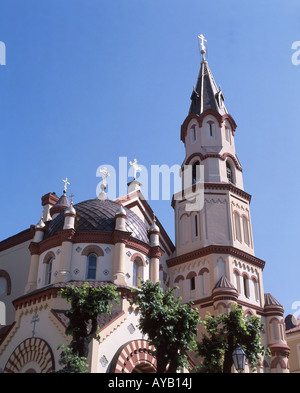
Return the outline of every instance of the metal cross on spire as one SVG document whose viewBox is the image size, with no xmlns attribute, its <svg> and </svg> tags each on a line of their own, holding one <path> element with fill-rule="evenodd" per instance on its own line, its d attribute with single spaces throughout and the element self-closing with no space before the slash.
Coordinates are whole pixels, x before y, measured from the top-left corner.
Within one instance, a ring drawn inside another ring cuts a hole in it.
<svg viewBox="0 0 300 393">
<path fill-rule="evenodd" d="M 67 190 L 67 185 L 70 185 L 69 181 L 68 183 L 68 178 L 61 180 L 65 183 L 64 186 L 64 192 L 68 191 Z"/>
<path fill-rule="evenodd" d="M 207 42 L 207 41 L 203 35 L 204 34 L 202 34 L 198 36 L 198 39 L 202 41 L 200 42 L 201 48 L 201 52 L 203 59 L 204 60 L 205 60 L 205 56 L 204 56 L 206 52 L 206 49 L 205 42 Z"/>
</svg>

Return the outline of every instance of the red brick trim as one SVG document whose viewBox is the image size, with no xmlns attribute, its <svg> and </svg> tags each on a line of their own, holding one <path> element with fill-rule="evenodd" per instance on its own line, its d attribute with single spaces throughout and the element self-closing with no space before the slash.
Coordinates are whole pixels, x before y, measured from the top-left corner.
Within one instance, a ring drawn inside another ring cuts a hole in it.
<svg viewBox="0 0 300 393">
<path fill-rule="evenodd" d="M 30 240 L 33 239 L 35 232 L 35 226 L 31 224 L 30 228 L 27 229 L 19 233 L 0 242 L 0 252 L 18 245 Z"/>
<path fill-rule="evenodd" d="M 47 252 L 43 260 L 43 263 L 48 263 L 50 259 L 51 257 L 51 259 L 55 259 L 55 255 L 53 251 L 48 251 L 50 252 Z"/>
<path fill-rule="evenodd" d="M 192 271 L 193 272 L 189 272 L 186 278 L 187 279 L 191 279 L 192 277 L 196 277 L 197 276 L 196 272 Z"/>
<path fill-rule="evenodd" d="M 59 233 L 38 243 L 32 242 L 29 246 L 31 253 L 35 254 L 40 255 L 44 252 L 54 247 L 62 246 L 61 245 L 63 241 L 70 241 L 75 244 L 76 243 L 95 243 L 114 244 L 117 242 L 125 242 L 126 247 L 134 249 L 136 251 L 148 256 L 150 255 L 150 250 L 154 248 L 149 246 L 149 245 L 138 239 L 131 237 L 131 233 L 127 232 L 119 231 L 110 232 L 98 231 L 84 231 L 76 232 L 72 229 L 68 230 L 64 230 L 57 232 Z"/>
<path fill-rule="evenodd" d="M 121 346 L 114 356 L 111 364 L 110 373 L 131 373 L 136 366 L 143 364 L 147 364 L 155 373 L 157 368 L 157 363 L 156 359 L 153 355 L 154 346 L 150 346 L 149 341 L 141 339 L 142 340 L 137 340 L 131 341 Z"/>
<path fill-rule="evenodd" d="M 230 153 L 219 154 L 215 153 L 208 153 L 204 155 L 198 152 L 191 154 L 185 161 L 181 168 L 183 172 L 184 170 L 184 166 L 189 164 L 194 157 L 198 157 L 200 159 L 200 163 L 205 160 L 209 158 L 218 158 L 224 161 L 229 157 L 233 162 L 235 165 L 236 169 L 237 169 L 242 172 L 242 168 L 236 157 Z"/>
<path fill-rule="evenodd" d="M 40 369 L 40 373 L 47 373 L 55 369 L 54 359 L 52 351 L 50 347 L 46 341 L 42 339 L 33 337 L 35 338 L 28 338 L 18 345 L 13 352 L 7 362 L 3 373 L 20 373 L 23 367 L 28 363 L 33 361 L 37 363 Z"/>
<path fill-rule="evenodd" d="M 174 281 L 174 283 L 178 283 L 182 280 L 184 280 L 184 276 L 182 275 L 180 275 L 176 277 Z"/>
<path fill-rule="evenodd" d="M 241 259 L 254 265 L 262 269 L 264 268 L 265 262 L 254 256 L 244 252 L 232 246 L 211 245 L 182 255 L 177 257 L 172 258 L 167 260 L 167 266 L 170 268 L 186 262 L 212 254 L 228 254 L 237 258 Z"/>
<path fill-rule="evenodd" d="M 42 202 L 42 206 L 44 206 L 48 204 L 55 205 L 56 203 L 59 199 L 59 197 L 58 196 L 53 194 L 54 193 L 49 193 L 47 194 L 43 196 L 42 196 L 41 200 Z"/>
<path fill-rule="evenodd" d="M 130 261 L 135 262 L 133 261 L 139 262 L 137 263 L 141 266 L 144 266 L 145 268 L 146 264 L 145 260 L 143 256 L 139 253 L 134 253 L 131 257 Z"/>
<path fill-rule="evenodd" d="M 188 115 L 184 121 L 181 127 L 181 140 L 184 144 L 187 131 L 187 129 L 188 125 L 192 119 L 195 119 L 198 123 L 198 124 L 201 129 L 204 118 L 208 115 L 211 115 L 215 117 L 218 122 L 220 127 L 222 127 L 222 123 L 226 120 L 229 122 L 232 129 L 233 134 L 234 134 L 237 126 L 234 120 L 231 115 L 227 114 L 226 114 L 222 116 L 216 111 L 211 109 L 207 109 L 199 116 L 200 115 L 192 114 Z"/>
<path fill-rule="evenodd" d="M 81 255 L 88 256 L 89 254 L 94 253 L 99 257 L 100 256 L 104 256 L 104 252 L 101 247 L 100 247 L 96 245 L 88 245 L 82 250 Z"/>
<path fill-rule="evenodd" d="M 283 356 L 288 357 L 290 352 L 290 348 L 288 345 L 284 344 L 277 343 L 275 344 L 270 344 L 269 347 L 271 351 L 272 356 Z M 271 364 L 271 368 L 275 368 L 276 366 L 277 365 L 273 366 L 274 363 L 273 362 L 277 359 L 274 359 Z M 286 368 L 286 366 L 281 366 L 282 368 Z"/>
</svg>

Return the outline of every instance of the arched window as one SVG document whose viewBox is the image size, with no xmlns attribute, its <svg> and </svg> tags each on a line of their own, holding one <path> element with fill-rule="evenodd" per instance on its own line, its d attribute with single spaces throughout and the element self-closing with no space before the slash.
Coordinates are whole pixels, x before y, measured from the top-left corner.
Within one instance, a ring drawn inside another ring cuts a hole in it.
<svg viewBox="0 0 300 393">
<path fill-rule="evenodd" d="M 192 240 L 193 242 L 197 240 L 199 236 L 199 215 L 196 213 L 191 215 L 192 233 Z"/>
<path fill-rule="evenodd" d="M 250 242 L 249 231 L 248 219 L 244 216 L 242 218 L 243 229 L 244 241 L 248 246 L 250 246 Z"/>
<path fill-rule="evenodd" d="M 227 160 L 226 163 L 226 168 L 227 178 L 230 183 L 234 183 L 233 174 L 231 166 L 229 162 Z"/>
<path fill-rule="evenodd" d="M 215 125 L 213 121 L 208 121 L 207 124 L 208 138 L 210 139 L 214 139 L 215 137 Z"/>
<path fill-rule="evenodd" d="M 200 279 L 200 294 L 202 297 L 208 295 L 210 291 L 209 272 L 209 270 L 205 267 L 201 269 L 199 273 Z"/>
<path fill-rule="evenodd" d="M 259 285 L 258 281 L 254 278 L 252 280 L 254 288 L 255 298 L 256 301 L 259 301 L 260 293 L 259 289 Z"/>
<path fill-rule="evenodd" d="M 236 241 L 237 239 L 240 243 L 241 241 L 241 231 L 240 218 L 240 214 L 239 216 L 238 212 L 234 212 L 234 221 L 235 229 Z"/>
<path fill-rule="evenodd" d="M 87 260 L 87 273 L 86 278 L 89 279 L 96 279 L 97 263 L 97 255 L 94 253 L 92 253 L 88 255 Z"/>
<path fill-rule="evenodd" d="M 180 222 L 181 220 L 181 245 L 183 245 L 187 244 L 188 240 L 188 219 L 189 219 L 187 215 L 185 214 L 181 217 Z"/>
<path fill-rule="evenodd" d="M 133 261 L 133 272 L 132 283 L 133 287 L 136 287 L 138 284 L 138 277 L 139 279 L 138 275 L 139 267 L 137 261 Z"/>
<path fill-rule="evenodd" d="M 191 143 L 195 143 L 197 138 L 196 127 L 197 126 L 193 125 L 190 130 L 190 137 Z"/>
<path fill-rule="evenodd" d="M 141 254 L 137 253 L 136 253 L 132 255 L 131 260 L 133 264 L 132 269 L 132 286 L 135 287 L 141 284 L 141 280 L 145 280 L 145 271 L 144 269 L 146 265 L 144 258 Z"/>
<path fill-rule="evenodd" d="M 249 298 L 250 296 L 249 279 L 247 275 L 245 274 L 243 275 L 243 279 L 244 293 L 245 297 Z"/>
<path fill-rule="evenodd" d="M 192 184 L 197 184 L 195 183 L 199 182 L 200 178 L 200 163 L 201 162 L 197 161 L 192 165 Z"/>
<path fill-rule="evenodd" d="M 236 288 L 239 294 L 241 293 L 240 275 L 237 271 L 234 272 L 235 280 Z"/>
<path fill-rule="evenodd" d="M 51 282 L 52 270 L 53 262 L 53 258 L 49 258 L 46 263 L 45 281 L 45 285 L 49 285 Z"/>
<path fill-rule="evenodd" d="M 230 130 L 229 126 L 225 126 L 225 137 L 226 141 L 230 143 L 231 145 L 231 128 Z"/>
</svg>

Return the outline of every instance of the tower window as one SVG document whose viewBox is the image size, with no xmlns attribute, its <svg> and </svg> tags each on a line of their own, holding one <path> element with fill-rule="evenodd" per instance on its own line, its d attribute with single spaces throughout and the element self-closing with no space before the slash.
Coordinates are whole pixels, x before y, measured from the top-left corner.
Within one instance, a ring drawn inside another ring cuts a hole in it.
<svg viewBox="0 0 300 393">
<path fill-rule="evenodd" d="M 133 276 L 132 283 L 133 287 L 136 287 L 138 283 L 138 265 L 137 261 L 134 261 L 133 264 Z"/>
<path fill-rule="evenodd" d="M 246 243 L 249 247 L 250 243 L 249 230 L 248 223 L 248 219 L 245 217 L 242 218 L 243 226 L 243 232 L 245 244 Z"/>
<path fill-rule="evenodd" d="M 96 279 L 97 261 L 97 255 L 95 254 L 91 254 L 88 256 L 87 271 L 87 279 Z"/>
<path fill-rule="evenodd" d="M 208 121 L 207 124 L 208 134 L 208 138 L 211 139 L 215 138 L 215 125 L 213 121 Z"/>
<path fill-rule="evenodd" d="M 233 183 L 233 175 L 231 167 L 229 163 L 227 161 L 226 164 L 226 168 L 227 178 L 229 182 Z"/>
<path fill-rule="evenodd" d="M 46 264 L 46 270 L 45 281 L 45 285 L 49 285 L 51 282 L 52 270 L 53 260 L 51 257 Z"/>
<path fill-rule="evenodd" d="M 248 277 L 245 274 L 243 277 L 244 290 L 244 294 L 248 299 L 250 296 L 249 281 Z"/>
<path fill-rule="evenodd" d="M 191 143 L 192 143 L 196 142 L 197 136 L 196 132 L 196 128 L 197 127 L 193 126 L 190 131 L 191 139 Z"/>
<path fill-rule="evenodd" d="M 234 214 L 234 219 L 235 229 L 236 241 L 237 239 L 240 243 L 241 241 L 241 234 L 240 217 L 239 215 L 236 211 Z"/>
<path fill-rule="evenodd" d="M 190 278 L 190 290 L 195 290 L 195 276 L 194 276 Z"/>
<path fill-rule="evenodd" d="M 195 237 L 198 237 L 198 216 L 196 213 L 194 216 L 195 230 Z"/>
<path fill-rule="evenodd" d="M 200 179 L 200 163 L 201 162 L 197 161 L 193 164 L 192 169 L 192 184 L 196 184 Z"/>
</svg>

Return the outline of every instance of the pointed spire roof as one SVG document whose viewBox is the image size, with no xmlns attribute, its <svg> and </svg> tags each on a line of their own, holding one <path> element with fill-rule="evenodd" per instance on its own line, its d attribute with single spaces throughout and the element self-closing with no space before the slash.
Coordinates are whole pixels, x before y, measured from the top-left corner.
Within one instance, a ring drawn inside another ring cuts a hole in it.
<svg viewBox="0 0 300 393">
<path fill-rule="evenodd" d="M 50 209 L 50 213 L 53 217 L 54 214 L 60 213 L 66 209 L 70 206 L 70 203 L 66 194 L 66 192 L 64 189 L 63 194 L 53 207 Z"/>
<path fill-rule="evenodd" d="M 236 290 L 236 289 L 232 283 L 223 275 L 218 281 L 215 285 L 214 289 L 221 288 L 225 288 L 232 289 Z"/>
<path fill-rule="evenodd" d="M 189 111 L 189 114 L 201 115 L 204 111 L 208 109 L 217 111 L 221 116 L 228 113 L 224 104 L 225 99 L 222 91 L 220 85 L 218 88 L 217 86 L 210 69 L 207 61 L 203 58 L 201 62 L 200 70 L 196 86 L 193 87 L 193 91 L 191 97 L 191 103 Z"/>
<path fill-rule="evenodd" d="M 264 297 L 265 301 L 265 307 L 268 306 L 275 306 L 282 307 L 282 305 L 269 293 L 265 293 Z"/>
</svg>

